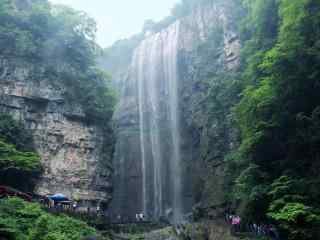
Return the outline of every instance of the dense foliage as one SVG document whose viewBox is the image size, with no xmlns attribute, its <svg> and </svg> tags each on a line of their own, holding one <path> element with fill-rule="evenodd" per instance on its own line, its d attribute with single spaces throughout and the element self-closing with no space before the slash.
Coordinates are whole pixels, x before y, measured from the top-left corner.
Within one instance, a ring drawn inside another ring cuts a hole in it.
<svg viewBox="0 0 320 240">
<path fill-rule="evenodd" d="M 41 170 L 40 157 L 34 150 L 33 145 L 33 141 L 31 133 L 24 128 L 23 124 L 15 120 L 11 116 L 4 114 L 0 114 L 0 180 L 1 184 L 5 184 L 24 190 L 32 191 L 33 183 L 33 179 L 38 176 Z"/>
<path fill-rule="evenodd" d="M 16 145 L 9 144 L 5 142 L 2 140 L 0 140 L 0 167 L 1 171 L 3 171 L 10 168 L 16 168 L 17 170 L 26 171 L 38 171 L 40 168 L 40 158 L 36 153 L 32 152 L 22 152 L 17 150 L 15 146 Z"/>
<path fill-rule="evenodd" d="M 13 119 L 10 115 L 4 114 L 0 114 L 0 138 L 1 138 L 7 142 L 10 143 L 14 144 L 18 150 L 25 151 L 30 151 L 34 150 L 33 147 L 33 142 L 32 135 L 29 131 L 25 129 L 24 125 L 20 122 Z"/>
<path fill-rule="evenodd" d="M 244 46 L 242 55 L 243 89 L 242 98 L 235 110 L 236 117 L 241 133 L 241 144 L 230 163 L 235 178 L 234 197 L 242 200 L 246 207 L 244 213 L 248 220 L 263 221 L 273 220 L 280 225 L 289 239 L 316 239 L 320 220 L 319 182 L 320 152 L 320 100 L 319 96 L 320 62 L 320 2 L 315 0 L 245 0 L 241 1 L 248 13 L 246 18 L 242 24 L 242 39 Z"/>
<path fill-rule="evenodd" d="M 55 216 L 48 213 L 41 209 L 40 205 L 33 203 L 28 203 L 16 198 L 12 198 L 8 199 L 0 199 L 0 235 L 7 239 L 30 240 L 80 240 L 90 236 L 96 236 L 97 234 L 95 230 L 87 225 L 83 222 L 79 221 L 63 215 Z"/>
<path fill-rule="evenodd" d="M 53 85 L 63 82 L 63 85 L 67 87 L 65 94 L 69 101 L 81 104 L 89 121 L 108 121 L 111 117 L 115 101 L 115 97 L 113 92 L 106 83 L 108 76 L 96 67 L 96 57 L 101 51 L 95 41 L 96 26 L 94 21 L 83 12 L 79 12 L 65 6 L 56 5 L 52 6 L 48 1 L 34 1 L 28 7 L 18 8 L 14 0 L 2 0 L 0 8 L 0 57 L 7 59 L 15 59 L 24 60 L 37 66 L 38 72 L 33 74 L 33 78 L 40 80 L 41 78 L 50 79 Z"/>
</svg>

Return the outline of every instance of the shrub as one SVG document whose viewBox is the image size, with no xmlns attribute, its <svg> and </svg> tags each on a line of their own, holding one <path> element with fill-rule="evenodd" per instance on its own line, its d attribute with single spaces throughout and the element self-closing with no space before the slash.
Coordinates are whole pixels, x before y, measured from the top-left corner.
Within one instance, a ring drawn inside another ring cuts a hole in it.
<svg viewBox="0 0 320 240">
<path fill-rule="evenodd" d="M 96 236 L 97 234 L 95 230 L 87 225 L 83 222 L 63 215 L 55 216 L 44 211 L 39 204 L 33 203 L 28 203 L 20 199 L 14 198 L 0 199 L 0 232 L 4 234 L 12 237 L 12 239 L 23 240 L 78 240 L 90 236 Z"/>
</svg>

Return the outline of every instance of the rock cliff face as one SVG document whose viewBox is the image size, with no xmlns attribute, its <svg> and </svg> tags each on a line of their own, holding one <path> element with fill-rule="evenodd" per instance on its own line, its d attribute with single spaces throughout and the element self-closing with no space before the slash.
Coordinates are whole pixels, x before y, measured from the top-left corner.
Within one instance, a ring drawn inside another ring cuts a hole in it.
<svg viewBox="0 0 320 240">
<path fill-rule="evenodd" d="M 153 195 L 160 195 L 152 184 L 152 178 L 156 183 L 158 171 L 156 167 L 158 157 L 157 150 L 160 142 L 161 163 L 169 161 L 169 166 L 173 153 L 170 135 L 155 130 L 167 128 L 171 133 L 169 121 L 170 115 L 170 88 L 165 88 L 173 82 L 167 77 L 173 71 L 168 71 L 162 66 L 176 64 L 177 78 L 177 110 L 179 130 L 179 142 L 181 181 L 182 209 L 183 213 L 191 211 L 191 206 L 197 201 L 210 202 L 214 205 L 224 204 L 224 174 L 223 159 L 226 153 L 230 151 L 236 143 L 236 133 L 231 126 L 231 122 L 222 118 L 227 117 L 229 109 L 225 109 L 225 113 L 210 119 L 206 116 L 207 106 L 204 102 L 208 92 L 206 84 L 211 75 L 236 72 L 239 62 L 240 42 L 236 27 L 236 16 L 240 13 L 233 11 L 237 8 L 233 0 L 223 1 L 217 0 L 197 8 L 188 16 L 179 20 L 160 32 L 148 35 L 135 52 L 129 72 L 121 90 L 121 99 L 114 117 L 117 127 L 117 144 L 114 162 L 115 172 L 114 180 L 115 184 L 115 191 L 112 209 L 115 214 L 132 217 L 143 208 L 144 188 Z M 166 185 L 171 177 L 166 165 L 161 165 L 163 196 L 163 214 L 170 214 L 172 205 L 168 199 L 170 194 L 170 184 Z M 147 162 L 153 162 L 147 171 L 146 179 L 149 185 L 144 187 L 143 158 Z M 140 121 L 149 122 L 148 128 L 153 129 L 153 133 L 144 138 L 144 124 Z M 215 138 L 223 138 L 221 144 L 212 143 Z M 172 50 L 176 51 L 176 58 L 172 60 Z M 196 182 L 201 181 L 201 189 L 197 189 Z M 200 197 L 195 197 L 197 190 L 201 192 Z M 223 79 L 217 79 L 217 87 Z M 148 209 L 156 206 L 153 202 Z M 210 175 L 210 181 L 206 179 Z M 209 167 L 208 158 L 211 162 Z M 153 49 L 158 50 L 153 53 Z M 154 95 L 152 89 L 156 91 Z M 220 167 L 210 167 L 216 165 Z"/>
<path fill-rule="evenodd" d="M 234 82 L 240 62 L 240 54 L 241 46 L 237 26 L 237 19 L 242 13 L 235 1 L 221 1 L 217 0 L 196 9 L 193 14 L 185 19 L 187 23 L 181 36 L 188 36 L 183 38 L 179 58 L 181 119 L 183 127 L 183 138 L 186 142 L 182 146 L 182 151 L 186 153 L 184 159 L 184 165 L 189 171 L 185 178 L 185 184 L 191 188 L 192 198 L 193 203 L 199 203 L 201 207 L 214 209 L 212 214 L 219 214 L 221 208 L 226 202 L 226 171 L 224 163 L 225 157 L 237 146 L 237 130 L 233 127 L 231 115 L 232 104 L 237 101 L 237 90 L 230 87 Z"/>
<path fill-rule="evenodd" d="M 101 166 L 105 160 L 103 157 L 103 146 L 104 138 L 102 128 L 96 125 L 88 124 L 80 106 L 70 104 L 65 96 L 66 88 L 61 81 L 53 84 L 50 80 L 45 78 L 44 69 L 38 66 L 15 59 L 7 60 L 1 58 L 0 65 L 0 112 L 10 114 L 16 119 L 22 121 L 26 128 L 31 130 L 34 140 L 35 148 L 41 157 L 44 169 L 43 175 L 37 185 L 36 192 L 43 195 L 53 193 L 62 193 L 73 199 L 77 199 L 81 201 L 86 201 L 93 205 L 99 202 L 107 203 L 110 199 L 111 182 L 110 177 L 111 170 Z"/>
</svg>

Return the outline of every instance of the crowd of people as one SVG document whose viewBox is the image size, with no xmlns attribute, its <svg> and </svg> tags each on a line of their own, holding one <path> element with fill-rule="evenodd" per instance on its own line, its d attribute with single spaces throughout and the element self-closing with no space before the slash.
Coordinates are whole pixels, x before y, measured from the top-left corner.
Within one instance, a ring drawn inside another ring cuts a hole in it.
<svg viewBox="0 0 320 240">
<path fill-rule="evenodd" d="M 231 214 L 226 214 L 226 222 L 231 225 L 231 229 L 232 233 L 247 232 L 260 237 L 269 237 L 274 240 L 280 240 L 279 232 L 275 226 L 271 224 L 263 224 L 252 223 L 242 224 L 240 216 L 235 215 Z"/>
</svg>

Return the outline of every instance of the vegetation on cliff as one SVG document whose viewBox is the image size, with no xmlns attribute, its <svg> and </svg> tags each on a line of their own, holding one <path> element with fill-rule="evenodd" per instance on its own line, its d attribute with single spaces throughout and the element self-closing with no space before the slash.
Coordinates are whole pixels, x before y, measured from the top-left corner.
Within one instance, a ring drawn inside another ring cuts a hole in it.
<svg viewBox="0 0 320 240">
<path fill-rule="evenodd" d="M 26 171 L 36 171 L 40 169 L 40 156 L 33 152 L 21 152 L 16 149 L 15 145 L 9 144 L 2 140 L 0 140 L 0 165 L 1 171 L 2 171 L 9 168 L 16 168 L 17 170 Z"/>
<path fill-rule="evenodd" d="M 248 13 L 242 25 L 242 39 L 244 44 L 242 69 L 243 89 L 241 101 L 235 108 L 236 119 L 241 132 L 241 145 L 230 163 L 235 178 L 234 195 L 235 199 L 241 199 L 245 206 L 243 214 L 251 221 L 266 221 L 268 217 L 278 223 L 290 239 L 316 239 L 317 230 L 320 222 L 319 182 L 320 118 L 319 84 L 320 54 L 320 5 L 319 1 L 307 0 L 263 0 L 241 1 Z"/>
<path fill-rule="evenodd" d="M 34 149 L 32 135 L 29 131 L 25 129 L 24 125 L 20 122 L 13 119 L 11 115 L 5 114 L 0 114 L 0 138 L 9 143 L 10 143 L 14 144 L 18 151 L 33 151 Z"/>
<path fill-rule="evenodd" d="M 63 96 L 68 104 L 76 109 L 80 105 L 85 115 L 85 120 L 89 123 L 99 124 L 103 127 L 106 134 L 104 151 L 105 149 L 106 161 L 111 158 L 113 143 L 112 130 L 110 124 L 116 100 L 115 94 L 108 83 L 109 75 L 97 68 L 96 58 L 102 51 L 95 41 L 96 25 L 93 19 L 83 13 L 61 5 L 52 5 L 47 1 L 29 1 L 23 4 L 13 0 L 3 0 L 0 4 L 0 59 L 7 63 L 0 66 L 2 77 L 6 77 L 7 68 L 13 68 L 18 63 L 24 62 L 29 63 L 30 77 L 27 81 L 39 82 L 44 79 L 49 81 L 52 86 L 63 91 Z M 33 152 L 31 134 L 27 134 L 22 125 L 3 115 L 0 119 L 1 163 L 1 169 L 13 168 L 17 170 L 39 170 L 39 156 Z"/>
<path fill-rule="evenodd" d="M 21 8 L 17 7 L 14 0 L 2 0 L 0 6 L 0 54 L 1 58 L 12 60 L 26 61 L 33 64 L 36 69 L 33 75 L 34 80 L 49 79 L 54 84 L 61 83 L 66 86 L 65 97 L 71 102 L 81 105 L 89 121 L 98 121 L 105 122 L 110 120 L 116 100 L 115 95 L 107 83 L 108 77 L 109 76 L 96 67 L 96 57 L 101 51 L 100 47 L 95 43 L 96 24 L 92 19 L 83 12 L 76 11 L 68 7 L 60 5 L 52 5 L 47 1 L 32 1 L 29 7 Z"/>
<path fill-rule="evenodd" d="M 9 185 L 24 190 L 32 190 L 33 180 L 41 171 L 40 156 L 35 151 L 33 147 L 33 142 L 31 133 L 24 128 L 23 124 L 15 120 L 11 116 L 4 114 L 0 114 L 0 183 Z"/>
<path fill-rule="evenodd" d="M 319 239 L 320 213 L 319 171 L 320 107 L 319 94 L 320 44 L 320 2 L 311 0 L 234 0 L 238 5 L 246 14 L 239 14 L 239 28 L 242 47 L 240 68 L 231 72 L 218 65 L 216 60 L 207 54 L 223 48 L 219 45 L 214 44 L 214 39 L 210 39 L 197 50 L 198 58 L 207 60 L 213 73 L 206 80 L 201 79 L 205 94 L 188 108 L 195 109 L 193 113 L 195 127 L 202 130 L 200 140 L 202 158 L 206 167 L 216 170 L 226 162 L 228 170 L 223 176 L 226 183 L 223 190 L 226 199 L 233 203 L 246 223 L 276 223 L 284 236 L 294 240 Z M 204 201 L 203 196 L 208 190 L 213 197 L 209 199 L 215 208 L 220 203 L 216 201 L 221 194 L 214 171 L 208 176 L 200 176 L 200 181 L 195 183 L 195 198 L 197 202 Z M 237 140 L 232 138 L 233 127 L 240 132 L 239 146 L 233 152 L 230 143 L 234 144 Z M 212 29 L 216 38 L 222 34 L 216 29 Z"/>
<path fill-rule="evenodd" d="M 6 239 L 33 240 L 80 240 L 90 236 L 97 236 L 97 232 L 92 228 L 85 224 L 85 223 L 63 215 L 52 215 L 41 209 L 40 205 L 35 203 L 29 203 L 16 198 L 12 198 L 8 199 L 0 199 L 0 235 Z"/>
</svg>

